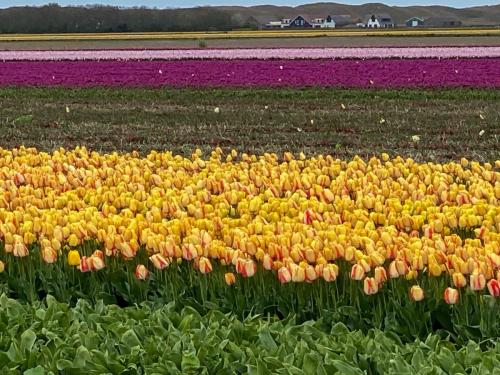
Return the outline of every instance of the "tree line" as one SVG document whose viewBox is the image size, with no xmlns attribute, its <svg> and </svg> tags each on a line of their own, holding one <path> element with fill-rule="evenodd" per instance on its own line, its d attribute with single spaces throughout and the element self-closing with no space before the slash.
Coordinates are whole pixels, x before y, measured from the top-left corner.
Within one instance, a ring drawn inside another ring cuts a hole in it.
<svg viewBox="0 0 500 375">
<path fill-rule="evenodd" d="M 187 9 L 154 9 L 142 7 L 138 8 L 122 8 L 107 6 L 63 7 L 56 4 L 51 4 L 40 7 L 16 7 L 4 9 L 0 9 L 0 33 L 84 33 L 107 32 L 150 32 L 173 31 L 219 31 L 230 30 L 237 26 L 231 15 L 227 12 L 209 7 L 202 7 Z"/>
</svg>

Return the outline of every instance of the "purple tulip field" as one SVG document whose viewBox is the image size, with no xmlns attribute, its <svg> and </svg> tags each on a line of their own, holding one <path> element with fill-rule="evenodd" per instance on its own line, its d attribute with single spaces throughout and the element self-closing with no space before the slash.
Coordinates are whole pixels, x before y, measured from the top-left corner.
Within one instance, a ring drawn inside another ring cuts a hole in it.
<svg viewBox="0 0 500 375">
<path fill-rule="evenodd" d="M 370 88 L 410 88 L 469 87 L 492 88 L 500 87 L 500 47 L 455 47 L 419 48 L 324 48 L 286 49 L 151 50 L 71 51 L 0 51 L 0 86 L 50 86 L 83 87 L 101 86 L 192 87 L 315 87 Z"/>
</svg>

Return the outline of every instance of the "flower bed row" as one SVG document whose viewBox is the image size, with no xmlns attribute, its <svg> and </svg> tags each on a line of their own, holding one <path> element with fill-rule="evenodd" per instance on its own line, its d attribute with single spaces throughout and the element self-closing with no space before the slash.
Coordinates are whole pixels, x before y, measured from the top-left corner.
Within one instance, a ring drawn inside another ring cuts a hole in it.
<svg viewBox="0 0 500 375">
<path fill-rule="evenodd" d="M 154 50 L 90 50 L 54 51 L 50 50 L 34 51 L 0 51 L 0 61 L 10 61 L 31 60 L 40 61 L 63 60 L 162 60 L 217 59 L 223 60 L 246 59 L 257 59 L 262 60 L 277 59 L 383 59 L 404 58 L 408 59 L 431 58 L 443 59 L 464 58 L 500 58 L 500 47 L 496 46 L 472 47 L 460 47 L 360 47 L 314 48 L 275 48 L 209 49 L 176 49 Z"/>
<path fill-rule="evenodd" d="M 426 59 L 378 60 L 214 60 L 154 61 L 38 61 L 0 62 L 0 86 L 56 86 L 79 87 L 97 86 L 208 87 L 302 87 L 309 86 L 375 88 L 438 87 L 471 87 L 494 88 L 500 87 L 500 58 L 466 59 L 448 60 Z"/>
<path fill-rule="evenodd" d="M 55 301 L 53 297 L 47 298 L 47 303 L 23 304 L 2 295 L 0 299 L 1 323 L 4 331 L 0 338 L 0 370 L 5 374 L 15 373 L 34 374 L 56 373 L 119 374 L 199 374 L 210 373 L 227 374 L 268 373 L 299 374 L 352 374 L 373 373 L 396 374 L 429 371 L 436 373 L 493 373 L 500 365 L 500 352 L 498 347 L 481 348 L 480 344 L 472 341 L 459 348 L 437 334 L 431 334 L 423 341 L 404 343 L 395 334 L 387 334 L 376 329 L 365 333 L 351 330 L 343 324 L 335 324 L 322 320 L 299 324 L 292 319 L 278 321 L 254 317 L 240 321 L 231 314 L 224 314 L 216 309 L 202 315 L 189 306 L 179 311 L 177 306 L 171 304 L 154 307 L 149 304 L 124 308 L 97 303 L 93 305 L 82 299 L 73 307 Z"/>
<path fill-rule="evenodd" d="M 257 306 L 264 311 L 275 304 L 282 313 L 306 311 L 312 315 L 327 311 L 338 312 L 340 306 L 356 306 L 360 316 L 367 313 L 382 326 L 388 311 L 401 315 L 401 306 L 408 306 L 408 311 L 420 312 L 458 305 L 456 320 L 482 320 L 481 332 L 495 334 L 500 328 L 494 314 L 498 313 L 500 290 L 500 184 L 499 161 L 494 165 L 466 161 L 445 164 L 419 163 L 383 154 L 381 159 L 341 161 L 328 156 L 294 158 L 289 152 L 280 159 L 271 153 L 259 157 L 233 152 L 226 156 L 218 148 L 206 159 L 197 150 L 190 159 L 154 151 L 144 158 L 136 154 L 100 154 L 81 148 L 69 152 L 62 150 L 49 154 L 23 148 L 0 151 L 0 214 L 1 278 L 15 294 L 32 300 L 45 293 L 55 294 L 61 299 L 71 299 L 73 294 L 89 297 L 118 296 L 129 302 L 143 301 L 152 293 L 173 300 L 191 295 L 196 301 L 224 303 L 242 312 Z M 429 321 L 422 318 L 415 332 L 429 327 Z"/>
</svg>

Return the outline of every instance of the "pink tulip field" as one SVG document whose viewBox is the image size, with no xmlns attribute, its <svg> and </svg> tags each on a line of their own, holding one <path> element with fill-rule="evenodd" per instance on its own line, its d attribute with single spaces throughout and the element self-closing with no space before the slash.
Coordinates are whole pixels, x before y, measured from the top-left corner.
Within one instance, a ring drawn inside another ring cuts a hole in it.
<svg viewBox="0 0 500 375">
<path fill-rule="evenodd" d="M 0 51 L 0 86 L 64 86 L 87 87 L 91 86 L 208 87 L 343 87 L 372 88 L 451 87 L 480 87 L 489 88 L 500 87 L 500 47 L 446 47 L 410 48 L 341 48 L 223 49 L 136 50 L 24 51 Z"/>
<path fill-rule="evenodd" d="M 500 57 L 500 46 L 468 47 L 452 46 L 454 47 L 350 47 L 324 48 L 253 48 L 213 49 L 164 49 L 142 50 L 135 49 L 127 50 L 95 50 L 37 51 L 0 51 L 0 61 L 21 61 L 25 60 L 34 61 L 81 60 L 203 60 L 207 59 L 226 60 L 255 59 L 260 60 L 279 59 L 284 60 L 307 59 L 397 59 L 402 58 L 407 59 L 434 58 L 443 59 L 466 58 L 489 58 Z"/>
</svg>

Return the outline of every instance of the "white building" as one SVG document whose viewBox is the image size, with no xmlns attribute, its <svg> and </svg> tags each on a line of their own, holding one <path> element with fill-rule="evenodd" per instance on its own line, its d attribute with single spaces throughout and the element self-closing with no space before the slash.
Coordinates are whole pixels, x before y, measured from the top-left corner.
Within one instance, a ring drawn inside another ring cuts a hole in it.
<svg viewBox="0 0 500 375">
<path fill-rule="evenodd" d="M 315 28 L 334 28 L 336 27 L 336 23 L 332 16 L 328 15 L 326 18 L 314 18 L 312 21 L 312 27 Z"/>
</svg>

